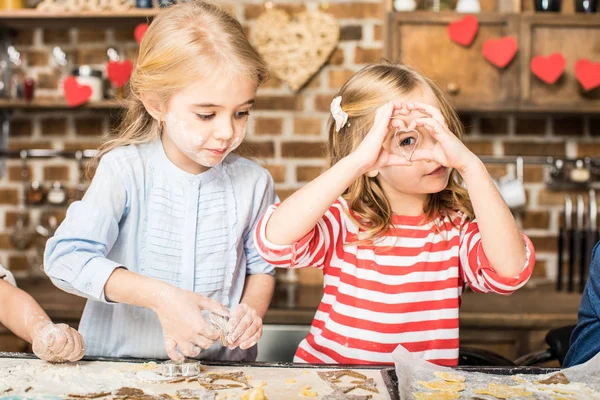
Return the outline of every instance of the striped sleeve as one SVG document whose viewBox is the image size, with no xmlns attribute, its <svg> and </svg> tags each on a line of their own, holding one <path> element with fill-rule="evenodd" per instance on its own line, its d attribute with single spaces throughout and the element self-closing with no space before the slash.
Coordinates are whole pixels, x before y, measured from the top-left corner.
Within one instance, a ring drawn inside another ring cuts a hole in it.
<svg viewBox="0 0 600 400">
<path fill-rule="evenodd" d="M 344 212 L 342 204 L 338 199 L 321 218 L 312 230 L 299 240 L 291 245 L 278 245 L 269 241 L 266 236 L 266 226 L 269 219 L 279 204 L 274 205 L 269 208 L 259 222 L 255 234 L 256 247 L 260 255 L 268 262 L 276 267 L 291 268 L 313 267 L 323 269 L 330 261 L 336 247 L 340 247 L 343 239 L 344 221 Z"/>
<path fill-rule="evenodd" d="M 522 234 L 526 247 L 526 262 L 520 274 L 514 277 L 503 277 L 498 275 L 491 265 L 484 252 L 482 245 L 480 233 L 475 219 L 463 226 L 459 248 L 460 258 L 460 268 L 463 281 L 469 284 L 474 291 L 483 293 L 492 292 L 505 295 L 508 295 L 525 285 L 531 276 L 535 262 L 535 251 L 532 242 L 526 235 Z"/>
</svg>

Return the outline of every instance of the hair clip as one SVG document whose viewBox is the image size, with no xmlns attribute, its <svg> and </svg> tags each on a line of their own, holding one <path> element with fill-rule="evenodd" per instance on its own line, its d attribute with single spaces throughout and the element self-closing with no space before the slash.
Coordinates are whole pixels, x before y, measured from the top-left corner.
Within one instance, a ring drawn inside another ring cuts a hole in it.
<svg viewBox="0 0 600 400">
<path fill-rule="evenodd" d="M 330 110 L 333 117 L 335 121 L 335 127 L 337 133 L 345 126 L 348 121 L 348 114 L 342 110 L 341 105 L 342 97 L 337 95 L 332 101 L 330 106 Z M 347 126 L 350 126 L 349 122 Z"/>
</svg>

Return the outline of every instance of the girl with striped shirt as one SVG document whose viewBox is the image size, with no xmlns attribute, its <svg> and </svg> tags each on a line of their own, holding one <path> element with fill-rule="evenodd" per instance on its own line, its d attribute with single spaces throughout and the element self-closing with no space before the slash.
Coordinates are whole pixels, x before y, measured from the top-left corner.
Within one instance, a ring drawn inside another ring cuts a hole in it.
<svg viewBox="0 0 600 400">
<path fill-rule="evenodd" d="M 296 362 L 369 364 L 392 363 L 391 353 L 399 344 L 429 361 L 442 365 L 452 366 L 458 363 L 460 295 L 467 284 L 476 292 L 491 292 L 507 295 L 524 285 L 531 275 L 535 259 L 532 242 L 521 233 L 483 164 L 461 141 L 462 127 L 454 109 L 434 82 L 407 66 L 380 63 L 366 67 L 354 75 L 342 88 L 332 103 L 332 117 L 329 128 L 330 169 L 278 205 L 271 206 L 259 222 L 255 236 L 258 251 L 268 263 L 285 268 L 314 267 L 324 272 L 324 293 L 309 334 L 296 351 Z"/>
</svg>

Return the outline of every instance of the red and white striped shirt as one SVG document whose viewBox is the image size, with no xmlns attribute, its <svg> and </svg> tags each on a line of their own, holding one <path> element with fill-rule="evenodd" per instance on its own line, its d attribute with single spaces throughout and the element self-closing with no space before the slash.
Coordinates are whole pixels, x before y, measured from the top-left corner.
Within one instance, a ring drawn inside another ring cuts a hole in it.
<svg viewBox="0 0 600 400">
<path fill-rule="evenodd" d="M 447 217 L 442 221 L 423 223 L 423 217 L 392 216 L 394 229 L 390 229 L 381 240 L 374 244 L 355 245 L 360 228 L 348 215 L 348 204 L 340 197 L 322 217 L 313 230 L 297 242 L 288 246 L 276 245 L 266 240 L 265 229 L 267 222 L 277 205 L 271 207 L 259 222 L 255 237 L 257 248 L 263 258 L 277 267 L 293 268 L 310 266 L 322 269 L 324 273 L 324 294 L 314 318 L 310 332 L 298 347 L 294 361 L 312 363 L 370 364 L 392 363 L 391 353 L 400 344 L 413 353 L 419 353 L 422 358 L 440 365 L 455 366 L 458 362 L 459 333 L 458 313 L 461 294 L 466 283 L 476 292 L 494 292 L 507 295 L 524 285 L 531 275 L 535 260 L 533 244 L 523 235 L 527 248 L 527 262 L 519 276 L 512 278 L 501 278 L 490 265 L 483 251 L 477 221 L 466 222 L 463 213 L 457 213 L 452 223 Z"/>
</svg>

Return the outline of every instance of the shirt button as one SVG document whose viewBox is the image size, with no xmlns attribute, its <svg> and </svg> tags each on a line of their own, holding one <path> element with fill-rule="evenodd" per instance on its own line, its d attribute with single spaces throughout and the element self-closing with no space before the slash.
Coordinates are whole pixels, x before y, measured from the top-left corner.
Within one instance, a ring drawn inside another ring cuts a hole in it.
<svg viewBox="0 0 600 400">
<path fill-rule="evenodd" d="M 85 285 L 85 288 L 87 292 L 91 292 L 92 290 L 92 284 L 93 283 L 89 282 Z"/>
</svg>

